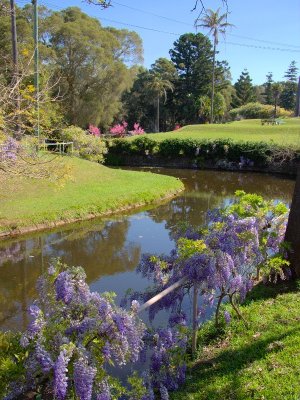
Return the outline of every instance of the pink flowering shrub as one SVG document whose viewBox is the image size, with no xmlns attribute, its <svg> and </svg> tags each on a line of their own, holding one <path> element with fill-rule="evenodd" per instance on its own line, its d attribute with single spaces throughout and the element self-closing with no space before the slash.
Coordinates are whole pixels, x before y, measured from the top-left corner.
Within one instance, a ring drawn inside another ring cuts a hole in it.
<svg viewBox="0 0 300 400">
<path fill-rule="evenodd" d="M 89 124 L 88 132 L 92 135 L 98 137 L 101 135 L 101 132 L 99 128 L 91 124 Z"/>
<path fill-rule="evenodd" d="M 181 125 L 179 124 L 175 124 L 174 131 L 179 130 L 177 129 L 181 129 Z"/>
<path fill-rule="evenodd" d="M 141 127 L 139 123 L 134 123 L 134 129 L 130 132 L 134 135 L 140 135 L 145 133 L 144 129 Z"/>
<path fill-rule="evenodd" d="M 110 132 L 112 136 L 121 137 L 125 135 L 127 130 L 128 123 L 125 121 L 123 121 L 122 124 L 117 124 L 110 128 Z"/>
</svg>

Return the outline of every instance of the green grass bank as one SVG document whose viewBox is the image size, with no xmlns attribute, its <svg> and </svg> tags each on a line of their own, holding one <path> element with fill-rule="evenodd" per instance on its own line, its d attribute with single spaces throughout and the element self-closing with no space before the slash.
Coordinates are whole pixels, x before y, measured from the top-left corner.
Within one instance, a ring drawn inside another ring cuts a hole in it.
<svg viewBox="0 0 300 400">
<path fill-rule="evenodd" d="M 273 142 L 281 146 L 291 146 L 300 148 L 300 118 L 284 118 L 282 125 L 261 125 L 261 120 L 259 119 L 246 120 L 231 122 L 223 124 L 214 124 L 188 125 L 176 131 L 154 134 L 148 134 L 147 137 L 160 141 L 166 139 L 176 138 L 181 139 L 227 139 L 229 138 L 235 141 L 258 141 Z M 135 138 L 130 138 L 131 140 Z"/>
<path fill-rule="evenodd" d="M 198 358 L 193 364 L 187 381 L 180 391 L 172 393 L 171 400 L 221 400 L 248 400 L 252 399 L 261 400 L 295 400 L 300 398 L 300 286 L 299 281 L 271 286 L 257 285 L 249 295 L 247 302 L 240 308 L 249 323 L 249 329 L 245 328 L 243 323 L 235 319 L 231 323 L 225 330 L 221 337 L 213 340 L 215 333 L 212 323 L 206 324 L 200 334 L 200 347 L 202 351 Z"/>
<path fill-rule="evenodd" d="M 71 179 L 67 180 L 62 188 L 49 181 L 25 178 L 15 178 L 6 180 L 3 184 L 3 189 L 0 194 L 0 236 L 7 234 L 15 234 L 28 232 L 78 220 L 86 219 L 132 208 L 152 203 L 174 195 L 178 192 L 183 190 L 184 186 L 181 181 L 175 178 L 146 172 L 138 172 L 107 168 L 99 164 L 76 158 L 66 158 L 65 162 L 70 171 Z"/>
</svg>

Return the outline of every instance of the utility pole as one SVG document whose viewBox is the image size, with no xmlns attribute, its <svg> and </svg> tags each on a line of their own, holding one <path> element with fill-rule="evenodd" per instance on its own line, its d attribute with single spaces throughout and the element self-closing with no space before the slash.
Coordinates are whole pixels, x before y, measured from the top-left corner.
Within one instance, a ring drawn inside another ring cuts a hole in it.
<svg viewBox="0 0 300 400">
<path fill-rule="evenodd" d="M 10 0 L 11 27 L 12 45 L 13 67 L 13 76 L 12 81 L 13 93 L 15 93 L 16 115 L 15 119 L 16 123 L 16 136 L 19 140 L 21 135 L 20 118 L 20 105 L 19 84 L 18 80 L 19 80 L 18 56 L 17 39 L 16 14 L 15 5 L 14 0 Z"/>
<path fill-rule="evenodd" d="M 40 119 L 39 96 L 39 58 L 38 37 L 39 33 L 38 18 L 38 7 L 37 0 L 32 0 L 33 8 L 34 33 L 34 44 L 35 48 L 34 53 L 34 77 L 35 95 L 37 120 L 35 129 L 38 140 L 40 139 Z"/>
</svg>

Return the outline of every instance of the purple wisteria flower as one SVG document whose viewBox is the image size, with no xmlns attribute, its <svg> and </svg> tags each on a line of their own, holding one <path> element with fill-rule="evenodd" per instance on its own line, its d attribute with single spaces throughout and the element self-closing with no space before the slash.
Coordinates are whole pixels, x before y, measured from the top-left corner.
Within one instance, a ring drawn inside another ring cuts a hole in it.
<svg viewBox="0 0 300 400">
<path fill-rule="evenodd" d="M 87 360 L 82 358 L 74 363 L 74 381 L 76 393 L 80 400 L 91 400 L 92 396 L 94 378 L 97 371 L 96 368 L 89 366 Z"/>
<path fill-rule="evenodd" d="M 60 353 L 54 366 L 54 393 L 57 399 L 62 400 L 64 400 L 66 396 L 67 392 L 68 382 L 68 365 L 70 361 L 73 352 L 67 349 L 63 349 Z"/>
</svg>

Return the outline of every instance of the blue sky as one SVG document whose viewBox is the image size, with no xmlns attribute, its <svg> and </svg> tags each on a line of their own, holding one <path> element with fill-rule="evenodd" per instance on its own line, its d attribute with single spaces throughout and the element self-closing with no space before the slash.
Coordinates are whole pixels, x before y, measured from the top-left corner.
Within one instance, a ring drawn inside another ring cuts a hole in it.
<svg viewBox="0 0 300 400">
<path fill-rule="evenodd" d="M 236 26 L 229 30 L 225 42 L 219 44 L 219 52 L 218 59 L 227 60 L 230 64 L 233 82 L 235 82 L 243 69 L 247 68 L 255 84 L 264 83 L 266 74 L 270 71 L 274 73 L 274 80 L 281 80 L 290 62 L 295 59 L 300 70 L 300 0 L 289 0 L 285 1 L 275 0 L 228 0 L 230 14 L 228 20 Z M 169 57 L 168 53 L 174 42 L 180 35 L 186 32 L 195 32 L 193 24 L 198 12 L 190 12 L 196 0 L 149 0 L 145 1 L 137 0 L 112 0 L 113 7 L 103 10 L 96 6 L 86 4 L 80 0 L 39 0 L 40 4 L 44 4 L 49 8 L 56 10 L 72 6 L 78 6 L 91 16 L 99 18 L 103 26 L 114 26 L 118 28 L 125 28 L 137 31 L 143 40 L 144 52 L 144 66 L 149 67 L 158 57 Z M 207 7 L 214 10 L 223 4 L 221 0 L 204 0 Z M 18 5 L 23 5 L 30 0 L 17 0 Z M 122 24 L 136 25 L 134 27 Z M 146 28 L 154 30 L 142 29 Z"/>
</svg>

